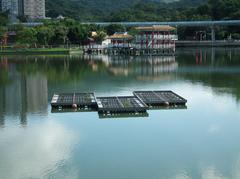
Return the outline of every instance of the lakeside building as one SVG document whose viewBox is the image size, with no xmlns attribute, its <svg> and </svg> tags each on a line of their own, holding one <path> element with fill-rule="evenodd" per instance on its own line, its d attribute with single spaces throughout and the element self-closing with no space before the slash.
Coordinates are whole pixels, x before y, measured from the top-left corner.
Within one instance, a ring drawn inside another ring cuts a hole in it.
<svg viewBox="0 0 240 179">
<path fill-rule="evenodd" d="M 9 11 L 11 17 L 24 16 L 25 16 L 30 19 L 44 19 L 45 17 L 45 0 L 1 0 L 1 11 L 4 12 Z"/>
<path fill-rule="evenodd" d="M 117 32 L 112 35 L 107 37 L 108 40 L 110 40 L 108 45 L 101 45 L 96 46 L 92 45 L 85 49 L 85 52 L 90 53 L 98 53 L 121 54 L 134 54 L 132 55 L 143 54 L 149 55 L 156 54 L 171 54 L 175 53 L 175 49 L 176 43 L 175 43 L 178 39 L 177 35 L 174 34 L 176 28 L 169 26 L 151 26 L 147 27 L 135 27 L 136 33 L 134 36 L 129 34 L 126 32 Z M 92 40 L 90 44 L 95 44 Z"/>
<path fill-rule="evenodd" d="M 131 43 L 134 38 L 133 36 L 128 34 L 128 32 L 117 32 L 115 33 L 111 36 L 108 37 L 109 40 L 110 38 L 110 47 L 124 48 L 128 48 L 133 45 Z"/>
<path fill-rule="evenodd" d="M 177 35 L 174 35 L 173 33 L 176 29 L 176 28 L 169 26 L 150 26 L 148 27 L 138 27 L 134 28 L 138 31 L 138 33 L 135 37 L 135 46 L 136 48 L 145 49 L 173 49 L 175 52 L 175 41 L 178 40 Z"/>
</svg>

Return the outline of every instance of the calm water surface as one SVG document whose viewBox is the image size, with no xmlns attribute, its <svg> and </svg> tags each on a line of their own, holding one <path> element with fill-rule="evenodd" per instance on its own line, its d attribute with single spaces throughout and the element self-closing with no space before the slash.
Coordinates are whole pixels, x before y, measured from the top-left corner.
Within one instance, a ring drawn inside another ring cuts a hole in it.
<svg viewBox="0 0 240 179">
<path fill-rule="evenodd" d="M 42 178 L 59 179 L 63 178 L 72 179 L 208 179 L 240 179 L 240 49 L 220 49 L 179 49 L 175 57 L 126 57 L 88 56 L 84 57 L 70 56 L 55 56 L 51 57 L 41 56 L 26 56 L 22 57 L 0 56 L 0 179 L 37 179 Z M 149 111 L 149 117 L 137 118 L 122 118 L 100 119 L 96 112 L 73 113 L 51 113 L 50 101 L 54 92 L 94 91 L 98 96 L 113 95 L 130 95 L 135 90 L 149 90 L 173 90 L 188 99 L 187 109 L 169 110 L 155 110 Z"/>
</svg>

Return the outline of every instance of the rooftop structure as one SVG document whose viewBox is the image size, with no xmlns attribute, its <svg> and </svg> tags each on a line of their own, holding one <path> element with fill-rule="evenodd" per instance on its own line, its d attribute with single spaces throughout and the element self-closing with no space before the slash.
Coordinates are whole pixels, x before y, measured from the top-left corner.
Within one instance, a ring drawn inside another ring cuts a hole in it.
<svg viewBox="0 0 240 179">
<path fill-rule="evenodd" d="M 117 32 L 112 35 L 108 37 L 108 39 L 117 40 L 129 40 L 133 39 L 133 36 L 128 34 L 127 32 Z"/>
<path fill-rule="evenodd" d="M 111 36 L 110 36 L 107 38 L 111 40 L 111 46 L 114 47 L 129 47 L 130 44 L 129 44 L 132 40 L 134 38 L 131 34 L 130 36 L 127 32 L 117 32 L 115 33 Z"/>
</svg>

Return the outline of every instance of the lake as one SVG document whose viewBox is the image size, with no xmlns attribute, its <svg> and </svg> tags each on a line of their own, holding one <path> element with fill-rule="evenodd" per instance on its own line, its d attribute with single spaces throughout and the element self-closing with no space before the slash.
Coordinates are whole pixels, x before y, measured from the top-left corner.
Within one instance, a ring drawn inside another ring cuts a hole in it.
<svg viewBox="0 0 240 179">
<path fill-rule="evenodd" d="M 240 48 L 203 48 L 199 49 L 187 48 L 183 49 L 178 48 L 175 56 L 140 56 L 136 57 L 124 56 L 46 56 L 0 56 L 0 179 L 37 179 L 42 178 L 59 179 L 63 178 L 72 179 L 213 179 L 236 179 L 240 178 L 240 55 Z M 50 103 L 53 93 L 82 91 L 86 92 L 94 92 L 98 96 L 131 95 L 133 90 L 172 90 L 188 100 L 187 109 L 174 109 L 149 110 L 147 117 L 100 118 L 97 112 L 82 112 L 52 113 Z"/>
</svg>

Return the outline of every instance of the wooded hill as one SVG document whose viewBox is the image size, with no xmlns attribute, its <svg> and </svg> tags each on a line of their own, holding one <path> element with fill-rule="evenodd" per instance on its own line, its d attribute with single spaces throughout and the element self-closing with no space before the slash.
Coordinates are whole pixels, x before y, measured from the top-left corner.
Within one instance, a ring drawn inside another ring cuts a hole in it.
<svg viewBox="0 0 240 179">
<path fill-rule="evenodd" d="M 101 20 L 113 20 L 112 16 L 119 13 L 123 11 L 137 11 L 139 7 L 146 6 L 146 14 L 149 6 L 154 6 L 166 9 L 169 13 L 169 9 L 174 8 L 196 7 L 206 1 L 204 0 L 178 0 L 180 1 L 172 0 L 46 0 L 47 16 L 52 17 L 56 17 L 59 15 L 61 15 L 69 17 L 80 20 L 88 20 L 92 21 Z"/>
</svg>

